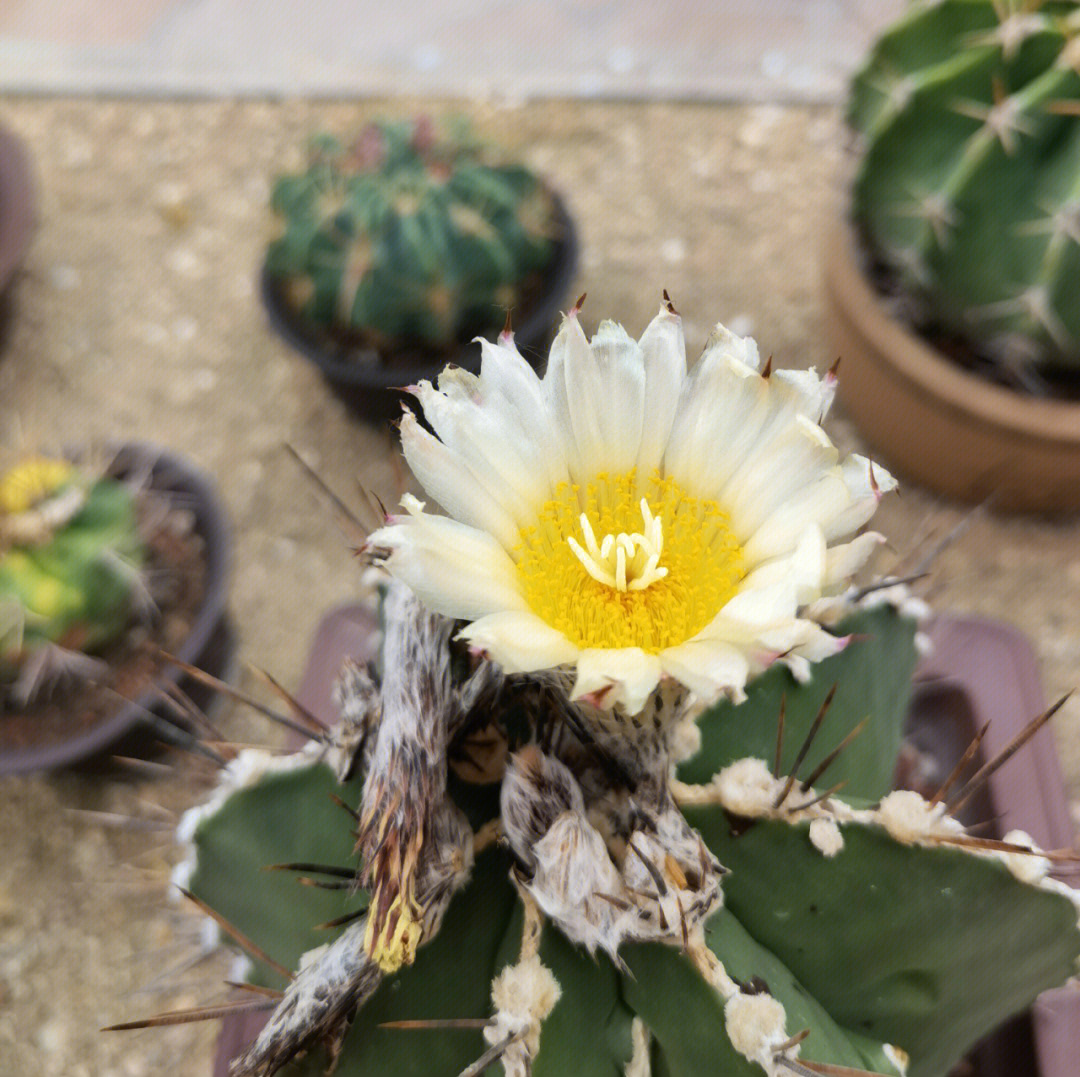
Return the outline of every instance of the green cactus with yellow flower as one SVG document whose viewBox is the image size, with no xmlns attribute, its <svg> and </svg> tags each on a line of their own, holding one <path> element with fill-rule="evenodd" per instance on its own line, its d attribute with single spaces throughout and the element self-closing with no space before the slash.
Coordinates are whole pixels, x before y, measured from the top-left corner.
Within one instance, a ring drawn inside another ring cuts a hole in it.
<svg viewBox="0 0 1080 1077">
<path fill-rule="evenodd" d="M 53 646 L 76 652 L 96 652 L 118 638 L 129 624 L 142 587 L 141 574 L 146 552 L 139 532 L 135 494 L 120 481 L 62 459 L 34 455 L 0 473 L 0 692 L 17 683 L 31 660 Z"/>
</svg>

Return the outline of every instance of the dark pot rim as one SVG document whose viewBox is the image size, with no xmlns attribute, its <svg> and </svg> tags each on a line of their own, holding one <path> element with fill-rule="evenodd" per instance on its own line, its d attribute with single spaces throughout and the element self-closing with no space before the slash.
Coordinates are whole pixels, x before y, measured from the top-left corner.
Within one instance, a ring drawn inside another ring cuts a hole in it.
<svg viewBox="0 0 1080 1077">
<path fill-rule="evenodd" d="M 451 363 L 475 373 L 479 371 L 481 351 L 477 343 L 464 344 L 455 349 L 426 352 L 421 345 L 389 366 L 383 362 L 377 350 L 335 341 L 331 334 L 310 324 L 287 308 L 276 279 L 270 274 L 265 260 L 260 271 L 260 295 L 271 326 L 285 341 L 315 363 L 329 381 L 346 389 L 379 392 L 398 389 L 432 377 Z M 579 255 L 579 243 L 575 225 L 559 195 L 551 191 L 558 231 L 553 258 L 542 274 L 543 286 L 527 315 L 514 330 L 516 344 L 529 361 L 537 364 L 546 358 L 545 345 L 556 320 L 560 304 L 568 294 L 577 270 Z"/>
<path fill-rule="evenodd" d="M 174 654 L 180 661 L 197 666 L 212 649 L 224 619 L 232 561 L 232 532 L 212 478 L 206 472 L 175 452 L 144 442 L 129 442 L 117 448 L 112 469 L 122 475 L 144 465 L 150 468 L 152 490 L 182 499 L 195 515 L 195 531 L 203 538 L 207 565 L 206 592 L 187 637 Z M 0 776 L 55 769 L 92 759 L 133 732 L 147 726 L 148 712 L 161 713 L 160 691 L 150 689 L 135 700 L 120 705 L 115 713 L 99 722 L 80 735 L 57 744 L 11 749 L 0 747 Z M 158 673 L 155 685 L 177 684 L 184 678 L 180 669 L 170 667 Z"/>
<path fill-rule="evenodd" d="M 25 254 L 32 236 L 35 218 L 34 186 L 29 154 L 23 142 L 7 130 L 0 128 L 0 294 L 4 291 Z"/>
</svg>

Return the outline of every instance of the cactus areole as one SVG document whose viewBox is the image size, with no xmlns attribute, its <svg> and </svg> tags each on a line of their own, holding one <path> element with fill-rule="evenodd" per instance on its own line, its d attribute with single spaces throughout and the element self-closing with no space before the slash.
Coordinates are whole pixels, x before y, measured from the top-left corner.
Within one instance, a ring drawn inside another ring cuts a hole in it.
<svg viewBox="0 0 1080 1077">
<path fill-rule="evenodd" d="M 609 321 L 588 339 L 576 308 L 567 315 L 541 379 L 518 353 L 509 334 L 486 346 L 479 376 L 452 370 L 417 391 L 433 434 L 408 419 L 401 428 L 406 457 L 443 516 L 406 497 L 405 511 L 367 538 L 366 557 L 387 571 L 380 592 L 381 653 L 373 663 L 345 663 L 335 690 L 340 719 L 293 757 L 246 749 L 229 762 L 208 804 L 186 814 L 178 834 L 188 851 L 173 879 L 248 950 L 251 990 L 227 1012 L 269 1011 L 265 1027 L 231 1064 L 232 1077 L 335 1072 L 341 1077 L 413 1073 L 444 1077 L 622 1077 L 730 1077 L 880 1074 L 941 1077 L 979 1034 L 1075 972 L 1080 943 L 1076 895 L 1046 874 L 1053 858 L 1019 835 L 998 843 L 968 832 L 949 812 L 979 787 L 965 776 L 949 799 L 890 792 L 915 654 L 915 603 L 902 587 L 855 590 L 850 580 L 880 539 L 860 532 L 893 479 L 861 458 L 842 458 L 820 426 L 836 379 L 761 366 L 755 344 L 717 326 L 701 359 L 688 371 L 680 317 L 667 301 L 638 341 Z M 115 1027 L 221 1016 L 212 1005 Z"/>
<path fill-rule="evenodd" d="M 859 163 L 853 186 L 852 216 L 866 248 L 921 330 L 931 332 L 944 348 L 972 359 L 974 367 L 990 362 L 1003 382 L 1035 391 L 1074 394 L 1080 389 L 1080 12 L 1074 2 L 1021 3 L 1017 0 L 942 0 L 919 5 L 880 39 L 852 87 L 847 119 L 858 136 Z"/>
<path fill-rule="evenodd" d="M 328 136 L 313 140 L 307 171 L 278 179 L 271 200 L 284 230 L 268 249 L 265 272 L 276 282 L 290 308 L 312 324 L 364 343 L 390 358 L 396 349 L 417 346 L 446 351 L 502 324 L 507 311 L 526 302 L 553 257 L 558 228 L 553 200 L 546 188 L 523 166 L 502 161 L 462 130 L 444 136 L 423 119 L 416 122 L 370 124 L 350 147 Z"/>
</svg>

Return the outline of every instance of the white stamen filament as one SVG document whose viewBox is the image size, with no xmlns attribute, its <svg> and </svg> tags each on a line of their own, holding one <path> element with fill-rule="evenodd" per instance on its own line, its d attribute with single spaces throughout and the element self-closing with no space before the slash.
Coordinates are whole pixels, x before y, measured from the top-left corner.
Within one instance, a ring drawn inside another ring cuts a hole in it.
<svg viewBox="0 0 1080 1077">
<path fill-rule="evenodd" d="M 663 547 L 662 517 L 652 515 L 646 499 L 642 498 L 640 504 L 644 524 L 642 533 L 607 533 L 599 544 L 587 515 L 583 513 L 579 516 L 584 546 L 572 536 L 567 536 L 567 542 L 589 575 L 598 582 L 622 592 L 643 590 L 668 574 L 668 568 L 658 566 Z"/>
</svg>

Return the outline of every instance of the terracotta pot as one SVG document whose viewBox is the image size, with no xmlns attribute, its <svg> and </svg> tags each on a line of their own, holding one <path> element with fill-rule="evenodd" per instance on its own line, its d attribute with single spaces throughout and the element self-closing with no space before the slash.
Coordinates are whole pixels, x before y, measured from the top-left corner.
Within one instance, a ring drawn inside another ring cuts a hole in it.
<svg viewBox="0 0 1080 1077">
<path fill-rule="evenodd" d="M 178 659 L 219 676 L 225 671 L 234 650 L 234 640 L 225 612 L 231 557 L 231 533 L 211 478 L 184 458 L 149 444 L 131 443 L 118 450 L 112 472 L 121 475 L 149 466 L 150 489 L 193 512 L 195 532 L 203 539 L 206 561 L 206 591 L 184 643 L 174 651 Z M 8 747 L 0 743 L 0 776 L 98 762 L 106 753 L 121 750 L 134 754 L 162 741 L 190 742 L 192 733 L 174 724 L 173 713 L 162 706 L 161 687 L 168 683 L 177 684 L 202 707 L 212 695 L 171 666 L 158 673 L 155 688 L 133 701 L 119 704 L 114 713 L 67 740 L 55 744 Z"/>
<path fill-rule="evenodd" d="M 29 157 L 22 143 L 7 131 L 0 129 L 0 297 L 2 297 L 29 244 L 34 224 L 34 206 L 33 187 Z"/>
<path fill-rule="evenodd" d="M 259 289 L 272 327 L 291 345 L 315 363 L 338 395 L 362 417 L 375 421 L 398 418 L 406 397 L 399 389 L 425 379 L 432 380 L 451 362 L 475 373 L 479 371 L 481 351 L 477 343 L 464 344 L 455 350 L 426 351 L 422 345 L 396 356 L 392 363 L 386 363 L 377 351 L 339 340 L 324 328 L 305 321 L 287 306 L 278 283 L 263 266 Z M 552 261 L 543 274 L 540 293 L 515 328 L 515 341 L 521 353 L 533 363 L 544 362 L 560 307 L 567 297 L 576 273 L 579 250 L 576 229 L 560 197 L 553 195 L 558 234 Z"/>
<path fill-rule="evenodd" d="M 882 463 L 940 493 L 963 501 L 979 502 L 992 495 L 995 510 L 1072 511 L 1080 508 L 1080 403 L 1034 398 L 996 385 L 965 371 L 889 315 L 879 295 L 860 271 L 850 226 L 839 224 L 830 231 L 825 252 L 824 281 L 827 329 L 833 354 L 843 358 L 839 387 L 842 405 Z"/>
<path fill-rule="evenodd" d="M 921 777 L 929 794 L 939 787 L 982 725 L 993 719 L 971 771 L 998 753 L 1045 704 L 1034 654 L 1025 636 L 1011 626 L 983 619 L 940 617 L 927 627 L 935 649 L 918 667 L 905 735 L 907 777 Z M 1073 1077 L 1080 1052 L 1080 994 L 1067 988 L 1043 993 L 1028 1013 L 1015 1017 L 979 1043 L 968 1055 L 966 1077 Z M 1074 839 L 1051 731 L 1044 728 L 992 778 L 986 795 L 971 807 L 980 819 L 997 817 L 998 836 L 1013 828 L 1025 829 L 1044 848 L 1070 847 Z M 329 614 L 319 626 L 298 699 L 325 723 L 337 720 L 329 689 L 345 655 L 364 660 L 372 654 L 372 617 L 363 607 L 344 607 Z M 212 1077 L 228 1077 L 229 1062 L 251 1043 L 269 1018 L 265 1012 L 232 1016 L 223 1020 Z M 921 782 L 908 780 L 898 783 L 915 789 Z"/>
</svg>

